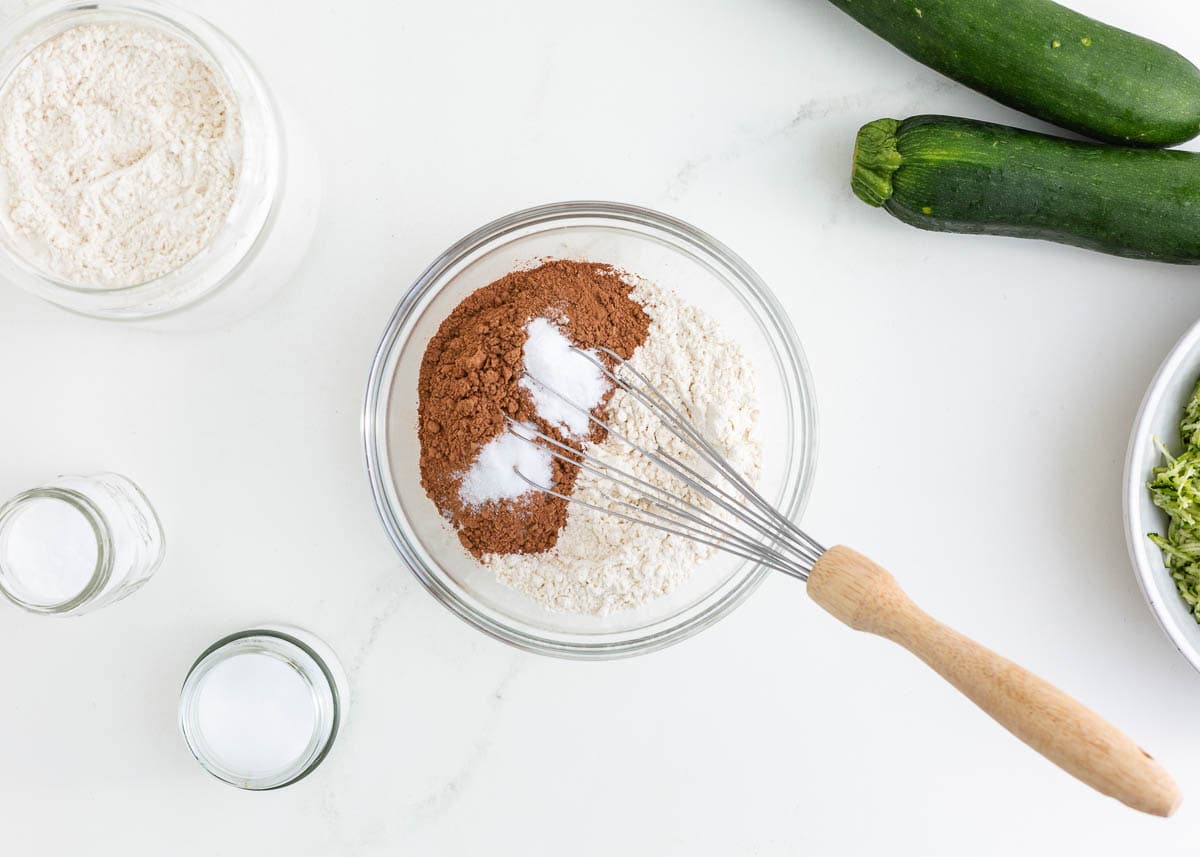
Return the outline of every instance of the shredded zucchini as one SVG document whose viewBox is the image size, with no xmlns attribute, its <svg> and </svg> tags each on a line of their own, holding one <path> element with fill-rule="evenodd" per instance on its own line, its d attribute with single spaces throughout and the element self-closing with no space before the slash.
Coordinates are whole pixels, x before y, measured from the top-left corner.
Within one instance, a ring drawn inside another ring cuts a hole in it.
<svg viewBox="0 0 1200 857">
<path fill-rule="evenodd" d="M 1200 623 L 1200 382 L 1193 391 L 1180 426 L 1180 439 L 1184 450 L 1174 457 L 1156 437 L 1155 442 L 1164 457 L 1164 465 L 1154 469 L 1148 486 L 1153 503 L 1170 517 L 1166 536 L 1150 533 L 1148 537 L 1162 552 L 1164 563 L 1196 620 Z"/>
</svg>

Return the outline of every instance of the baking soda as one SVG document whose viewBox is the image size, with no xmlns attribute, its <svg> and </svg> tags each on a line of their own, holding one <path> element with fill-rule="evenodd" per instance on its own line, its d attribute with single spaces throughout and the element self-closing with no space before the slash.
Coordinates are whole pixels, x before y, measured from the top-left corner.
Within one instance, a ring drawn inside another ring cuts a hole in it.
<svg viewBox="0 0 1200 857">
<path fill-rule="evenodd" d="M 318 714 L 312 690 L 300 672 L 282 659 L 267 653 L 243 653 L 220 662 L 208 672 L 198 690 L 197 717 L 200 732 L 212 757 L 226 768 L 247 777 L 268 775 L 292 766 L 306 754 L 317 730 Z"/>
<path fill-rule="evenodd" d="M 590 432 L 589 412 L 602 403 L 611 385 L 597 363 L 573 349 L 573 344 L 554 323 L 544 318 L 536 318 L 526 326 L 527 339 L 523 351 L 524 367 L 529 376 L 520 380 L 520 386 L 531 395 L 537 415 L 574 437 L 586 437 Z M 485 445 L 462 480 L 458 495 L 465 505 L 474 506 L 516 498 L 536 490 L 528 482 L 549 487 L 553 481 L 551 454 L 547 449 L 530 441 L 533 426 L 521 423 Z M 584 352 L 596 359 L 595 352 Z"/>
<path fill-rule="evenodd" d="M 99 553 L 99 541 L 91 523 L 77 507 L 65 501 L 52 498 L 39 498 L 29 502 L 5 525 L 0 553 L 4 567 L 5 585 L 21 600 L 38 606 L 47 607 L 65 604 L 83 592 L 95 574 Z"/>
<path fill-rule="evenodd" d="M 470 507 L 515 498 L 536 490 L 525 479 L 542 486 L 550 486 L 552 482 L 551 454 L 547 449 L 530 441 L 528 432 L 534 431 L 533 426 L 523 424 L 513 427 L 484 446 L 461 482 L 460 499 Z"/>
<path fill-rule="evenodd" d="M 573 344 L 553 322 L 540 317 L 530 322 L 526 328 L 528 337 L 523 352 L 524 367 L 529 376 L 521 380 L 520 386 L 529 392 L 539 416 L 577 438 L 587 437 L 591 430 L 590 411 L 600 405 L 612 384 L 593 360 L 598 359 L 594 350 L 581 353 L 573 350 Z"/>
</svg>

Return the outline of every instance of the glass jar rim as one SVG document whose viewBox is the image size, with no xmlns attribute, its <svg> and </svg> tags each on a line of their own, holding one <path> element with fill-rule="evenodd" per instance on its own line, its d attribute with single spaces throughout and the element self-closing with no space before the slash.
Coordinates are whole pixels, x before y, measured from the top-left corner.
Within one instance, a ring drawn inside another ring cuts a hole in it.
<svg viewBox="0 0 1200 857">
<path fill-rule="evenodd" d="M 220 639 L 205 649 L 188 670 L 181 688 L 178 718 L 180 731 L 192 755 L 209 774 L 230 785 L 252 791 L 270 791 L 293 784 L 308 776 L 325 760 L 341 730 L 346 700 L 334 670 L 317 648 L 283 629 L 263 626 L 234 633 Z M 206 675 L 220 663 L 239 654 L 264 652 L 295 666 L 294 653 L 273 650 L 280 645 L 294 649 L 315 665 L 329 700 L 328 713 L 322 705 L 323 698 L 314 683 L 314 676 L 304 669 L 296 669 L 313 694 L 314 708 L 317 713 L 318 744 L 288 768 L 281 769 L 272 776 L 242 777 L 208 757 L 203 750 L 197 710 L 198 692 Z"/>
<path fill-rule="evenodd" d="M 70 282 L 44 270 L 22 253 L 5 229 L 0 228 L 0 274 L 33 293 L 70 311 L 104 318 L 135 319 L 161 316 L 189 307 L 215 294 L 237 277 L 261 247 L 277 216 L 284 179 L 285 162 L 282 123 L 276 101 L 251 60 L 229 36 L 201 16 L 164 0 L 40 0 L 0 29 L 0 94 L 18 65 L 39 45 L 61 33 L 96 20 L 124 20 L 158 28 L 198 49 L 223 81 L 238 106 L 241 132 L 241 160 L 233 204 L 222 227 L 198 254 L 179 267 L 144 282 L 120 287 L 95 286 Z M 255 200 L 257 181 L 262 183 L 262 199 Z"/>
<path fill-rule="evenodd" d="M 113 569 L 113 541 L 109 526 L 101 511 L 86 495 L 72 489 L 57 487 L 39 487 L 22 492 L 0 506 L 0 533 L 11 518 L 30 502 L 41 500 L 51 500 L 65 502 L 81 514 L 89 524 L 97 540 L 97 560 L 89 581 L 79 593 L 66 601 L 56 604 L 40 604 L 23 599 L 3 585 L 0 576 L 0 593 L 17 606 L 29 612 L 44 615 L 65 615 L 84 605 L 105 587 L 111 577 Z"/>
</svg>

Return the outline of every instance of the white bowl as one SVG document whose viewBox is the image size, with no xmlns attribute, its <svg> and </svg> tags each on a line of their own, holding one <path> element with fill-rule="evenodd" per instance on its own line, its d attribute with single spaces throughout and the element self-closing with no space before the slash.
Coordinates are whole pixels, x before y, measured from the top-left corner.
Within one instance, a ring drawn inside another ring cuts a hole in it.
<svg viewBox="0 0 1200 857">
<path fill-rule="evenodd" d="M 1147 486 L 1153 469 L 1163 462 L 1154 440 L 1157 436 L 1172 452 L 1179 448 L 1179 421 L 1200 376 L 1200 325 L 1199 321 L 1177 343 L 1158 370 L 1141 405 L 1130 440 L 1124 478 L 1124 517 L 1127 544 L 1140 587 L 1162 629 L 1193 667 L 1200 671 L 1200 626 L 1183 600 L 1163 562 L 1160 550 L 1147 537 L 1148 533 L 1166 533 L 1168 516 L 1152 504 Z"/>
</svg>

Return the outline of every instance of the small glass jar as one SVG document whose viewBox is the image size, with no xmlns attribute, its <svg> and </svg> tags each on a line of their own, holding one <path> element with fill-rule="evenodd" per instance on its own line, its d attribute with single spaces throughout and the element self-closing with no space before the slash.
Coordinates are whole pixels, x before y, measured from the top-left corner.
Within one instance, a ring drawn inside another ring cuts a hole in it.
<svg viewBox="0 0 1200 857">
<path fill-rule="evenodd" d="M 25 491 L 0 506 L 0 592 L 12 602 L 33 613 L 60 616 L 84 614 L 124 598 L 142 586 L 156 571 L 164 557 L 165 545 L 161 525 L 147 498 L 131 480 L 116 474 L 104 473 L 90 476 L 63 476 L 44 486 Z"/>
<path fill-rule="evenodd" d="M 226 783 L 248 790 L 270 790 L 287 786 L 309 775 L 326 758 L 345 722 L 350 702 L 346 675 L 331 648 L 312 634 L 293 627 L 268 625 L 227 636 L 210 646 L 193 665 L 184 680 L 179 703 L 179 728 L 192 754 L 209 773 Z"/>
<path fill-rule="evenodd" d="M 28 258 L 16 237 L 0 223 L 0 276 L 59 306 L 88 316 L 129 321 L 173 317 L 175 322 L 156 325 L 164 329 L 194 330 L 220 325 L 248 313 L 273 295 L 298 265 L 311 240 L 320 193 L 317 160 L 300 134 L 293 154 L 284 139 L 293 136 L 295 123 L 286 120 L 254 65 L 230 38 L 199 16 L 159 0 L 44 0 L 0 29 L 0 91 L 25 57 L 37 46 L 78 25 L 105 23 L 126 23 L 161 31 L 194 47 L 225 80 L 240 113 L 241 161 L 233 204 L 221 229 L 200 253 L 180 267 L 148 282 L 120 288 L 91 287 L 63 281 Z"/>
</svg>

